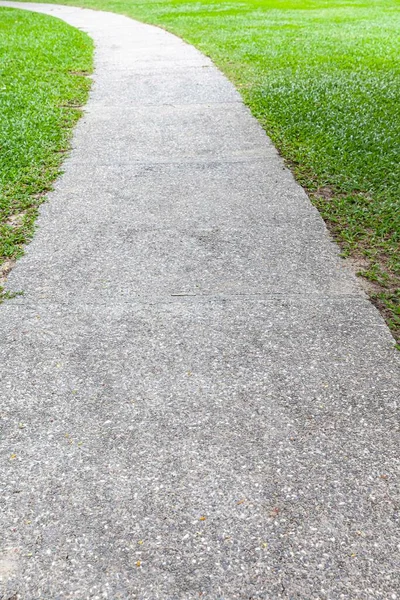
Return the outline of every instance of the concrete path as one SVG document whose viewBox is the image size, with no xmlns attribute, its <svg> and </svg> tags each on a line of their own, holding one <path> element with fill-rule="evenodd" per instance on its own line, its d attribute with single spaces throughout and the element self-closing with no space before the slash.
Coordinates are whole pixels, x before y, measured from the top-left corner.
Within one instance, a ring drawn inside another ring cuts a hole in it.
<svg viewBox="0 0 400 600">
<path fill-rule="evenodd" d="M 399 597 L 399 428 L 398 424 L 399 362 L 389 330 L 341 262 L 319 216 L 237 94 L 207 58 L 172 35 L 121 16 L 73 8 L 34 4 L 20 6 L 55 15 L 91 34 L 97 44 L 95 84 L 85 115 L 78 125 L 65 172 L 42 211 L 36 237 L 10 277 L 9 288 L 26 294 L 0 306 L 1 356 L 1 553 L 2 599 L 225 599 L 394 599 Z"/>
</svg>

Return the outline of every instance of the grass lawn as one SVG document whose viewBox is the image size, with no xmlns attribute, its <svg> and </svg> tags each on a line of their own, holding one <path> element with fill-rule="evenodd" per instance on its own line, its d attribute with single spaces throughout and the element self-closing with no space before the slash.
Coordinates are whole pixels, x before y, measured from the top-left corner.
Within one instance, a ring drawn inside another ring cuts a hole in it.
<svg viewBox="0 0 400 600">
<path fill-rule="evenodd" d="M 0 8 L 0 244 L 0 284 L 16 258 L 22 254 L 24 243 L 31 237 L 38 207 L 57 175 L 70 138 L 71 130 L 80 115 L 79 106 L 85 102 L 91 82 L 86 76 L 76 74 L 92 70 L 93 45 L 89 37 L 55 18 L 13 9 Z"/>
<path fill-rule="evenodd" d="M 237 86 L 254 115 L 258 118 L 318 208 L 342 247 L 344 255 L 349 256 L 368 282 L 370 294 L 383 312 L 396 337 L 400 339 L 400 38 L 400 0 L 80 0 L 64 0 L 64 3 L 119 12 L 146 22 L 161 26 L 179 35 L 206 53 Z"/>
</svg>

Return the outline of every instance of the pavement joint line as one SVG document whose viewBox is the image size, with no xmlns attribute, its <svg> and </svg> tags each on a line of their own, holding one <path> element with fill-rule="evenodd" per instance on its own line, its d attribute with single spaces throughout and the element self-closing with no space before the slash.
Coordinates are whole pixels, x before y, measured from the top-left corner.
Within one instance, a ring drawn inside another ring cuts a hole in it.
<svg viewBox="0 0 400 600">
<path fill-rule="evenodd" d="M 208 159 L 200 160 L 199 159 L 195 160 L 186 159 L 172 160 L 163 159 L 157 160 L 152 159 L 148 161 L 142 160 L 131 160 L 125 163 L 106 161 L 96 161 L 95 165 L 99 167 L 107 167 L 113 165 L 113 166 L 125 168 L 129 166 L 144 165 L 160 165 L 164 164 L 171 165 L 203 165 L 222 164 L 220 165 L 229 164 L 244 164 L 253 163 L 253 157 L 251 157 L 247 160 L 243 157 L 237 160 L 229 159 L 225 160 L 223 159 L 217 161 Z M 274 158 L 279 155 L 272 154 L 256 157 L 257 162 L 266 162 L 262 159 Z M 82 165 L 91 166 L 95 163 L 83 160 L 78 161 Z M 66 160 L 70 160 L 71 152 L 77 148 L 73 147 L 72 148 Z M 282 166 L 282 171 L 287 171 L 287 168 Z M 65 162 L 63 167 L 67 166 Z"/>
<path fill-rule="evenodd" d="M 255 299 L 266 300 L 272 299 L 287 300 L 288 301 L 301 298 L 319 300 L 317 301 L 347 299 L 354 299 L 364 303 L 368 301 L 368 297 L 360 294 L 345 293 L 332 295 L 313 293 L 315 294 L 306 293 L 276 294 L 218 294 L 214 295 L 210 294 L 168 294 L 157 296 L 153 299 L 149 296 L 139 296 L 116 301 L 121 304 L 130 304 L 154 302 L 164 303 L 169 302 L 215 301 L 222 300 L 231 301 Z M 67 306 L 80 304 L 80 300 L 68 302 L 38 297 L 37 303 Z M 7 301 L 7 306 L 34 306 L 18 298 L 13 298 Z M 86 303 L 89 306 L 108 306 L 110 302 L 99 302 L 91 301 Z"/>
<path fill-rule="evenodd" d="M 146 103 L 140 102 L 129 102 L 118 104 L 113 104 L 106 101 L 104 103 L 94 100 L 91 104 L 91 109 L 83 109 L 84 114 L 88 114 L 91 112 L 95 112 L 96 108 L 105 108 L 110 109 L 115 108 L 122 108 L 132 110 L 138 106 L 145 107 L 155 107 L 166 106 L 170 107 L 179 108 L 183 106 L 204 106 L 211 107 L 217 105 L 242 105 L 242 102 L 239 100 L 234 100 L 227 102 L 219 102 L 201 103 L 187 102 L 183 104 L 176 104 L 161 102 L 150 102 Z"/>
<path fill-rule="evenodd" d="M 127 74 L 125 73 L 138 74 L 143 74 L 143 69 L 138 66 L 143 63 L 138 62 L 133 66 L 129 68 L 113 68 L 107 65 L 102 68 L 102 71 L 105 76 L 110 71 L 114 76 L 116 73 Z M 182 62 L 180 66 L 184 67 L 184 72 L 195 70 L 212 69 L 217 70 L 215 66 L 211 64 L 209 65 L 184 65 Z M 161 66 L 165 66 L 165 61 L 153 61 L 143 64 L 147 69 L 148 65 L 156 64 Z M 168 73 L 168 69 L 170 71 L 170 75 L 176 72 L 176 68 L 170 70 L 167 65 L 162 70 L 163 74 Z M 150 75 L 155 76 L 159 75 L 159 71 L 146 70 L 146 75 Z M 93 73 L 87 76 L 89 77 L 93 77 Z"/>
<path fill-rule="evenodd" d="M 236 105 L 243 107 L 243 103 L 239 100 L 234 100 L 227 102 L 218 102 L 214 101 L 210 102 L 196 102 L 174 103 L 167 102 L 163 103 L 124 102 L 120 104 L 115 103 L 111 105 L 106 104 L 93 100 L 90 105 L 90 108 L 85 110 L 85 114 L 95 112 L 97 108 L 106 108 L 110 110 L 114 108 L 130 111 L 136 110 L 138 106 L 147 107 L 158 107 L 163 106 L 180 109 L 187 107 L 214 107 L 215 105 L 219 106 Z"/>
</svg>

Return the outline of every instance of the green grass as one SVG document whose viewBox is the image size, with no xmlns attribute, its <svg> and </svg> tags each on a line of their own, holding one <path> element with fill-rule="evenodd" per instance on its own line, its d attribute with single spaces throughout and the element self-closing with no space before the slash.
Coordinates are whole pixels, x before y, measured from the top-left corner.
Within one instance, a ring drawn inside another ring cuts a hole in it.
<svg viewBox="0 0 400 600">
<path fill-rule="evenodd" d="M 400 163 L 400 0 L 64 0 L 64 3 L 119 12 L 146 22 L 161 26 L 179 35 L 210 56 L 240 90 L 245 101 L 262 124 L 318 208 L 342 247 L 344 255 L 351 257 L 370 284 L 370 292 L 396 336 L 400 339 Z"/>
<path fill-rule="evenodd" d="M 91 72 L 93 47 L 89 37 L 57 19 L 51 17 L 0 7 L 0 247 L 0 278 L 6 275 L 14 260 L 22 254 L 24 244 L 32 236 L 36 214 L 45 193 L 49 191 L 58 173 L 69 142 L 71 131 L 81 112 L 79 108 L 86 100 L 91 81 L 81 73 Z"/>
</svg>

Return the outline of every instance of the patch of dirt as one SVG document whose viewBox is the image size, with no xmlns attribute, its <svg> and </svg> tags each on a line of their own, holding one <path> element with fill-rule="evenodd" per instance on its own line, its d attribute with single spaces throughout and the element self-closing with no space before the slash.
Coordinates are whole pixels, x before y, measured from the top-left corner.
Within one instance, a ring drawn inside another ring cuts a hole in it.
<svg viewBox="0 0 400 600">
<path fill-rule="evenodd" d="M 350 269 L 352 273 L 356 275 L 361 286 L 366 293 L 370 296 L 377 293 L 382 292 L 382 288 L 377 282 L 373 282 L 366 278 L 362 276 L 362 271 L 367 271 L 370 267 L 370 263 L 368 259 L 364 257 L 360 256 L 351 256 L 343 259 L 346 267 Z"/>
<path fill-rule="evenodd" d="M 23 219 L 26 213 L 24 212 L 20 212 L 22 213 L 15 214 L 10 216 L 6 221 L 6 225 L 13 227 L 11 228 L 16 228 L 22 225 Z"/>
<path fill-rule="evenodd" d="M 6 283 L 8 274 L 10 273 L 16 262 L 16 260 L 14 259 L 8 259 L 1 264 L 0 265 L 0 286 L 2 286 Z"/>
<path fill-rule="evenodd" d="M 66 103 L 68 104 L 62 104 L 58 106 L 61 108 L 77 109 L 81 109 L 84 107 L 80 104 L 70 104 Z"/>
<path fill-rule="evenodd" d="M 87 77 L 91 75 L 91 73 L 87 71 L 69 71 L 69 73 L 70 75 L 83 76 Z"/>
</svg>

